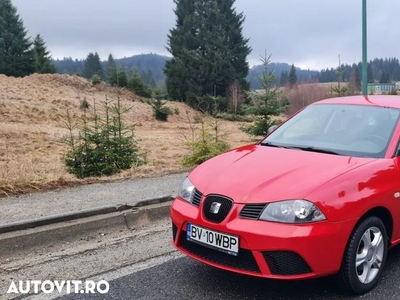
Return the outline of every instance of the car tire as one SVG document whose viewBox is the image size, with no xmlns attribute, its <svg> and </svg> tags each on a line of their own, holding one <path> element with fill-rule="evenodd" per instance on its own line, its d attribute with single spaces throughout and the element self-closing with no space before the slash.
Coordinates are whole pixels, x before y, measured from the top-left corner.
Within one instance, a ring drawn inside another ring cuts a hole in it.
<svg viewBox="0 0 400 300">
<path fill-rule="evenodd" d="M 350 236 L 343 259 L 340 274 L 341 280 L 345 288 L 350 292 L 356 294 L 362 294 L 371 290 L 378 282 L 385 265 L 386 261 L 388 245 L 388 241 L 386 229 L 382 221 L 377 217 L 373 216 L 367 218 L 357 225 L 357 226 Z"/>
</svg>

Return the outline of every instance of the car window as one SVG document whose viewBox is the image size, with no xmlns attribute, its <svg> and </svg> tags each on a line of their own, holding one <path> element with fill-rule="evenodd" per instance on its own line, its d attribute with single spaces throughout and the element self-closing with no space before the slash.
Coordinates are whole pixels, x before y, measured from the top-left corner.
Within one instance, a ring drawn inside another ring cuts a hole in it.
<svg viewBox="0 0 400 300">
<path fill-rule="evenodd" d="M 383 157 L 385 153 L 399 117 L 399 110 L 391 108 L 373 106 L 361 105 L 325 104 L 318 104 L 309 106 L 282 125 L 265 139 L 264 144 L 275 144 L 286 147 L 305 148 L 314 148 L 326 150 L 343 155 L 366 157 Z"/>
</svg>

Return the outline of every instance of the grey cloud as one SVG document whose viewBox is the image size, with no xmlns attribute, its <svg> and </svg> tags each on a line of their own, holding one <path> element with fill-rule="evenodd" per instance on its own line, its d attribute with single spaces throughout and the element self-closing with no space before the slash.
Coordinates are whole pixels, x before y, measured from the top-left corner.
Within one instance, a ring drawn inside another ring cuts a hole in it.
<svg viewBox="0 0 400 300">
<path fill-rule="evenodd" d="M 154 52 L 162 54 L 168 54 L 165 49 L 168 33 L 175 23 L 173 0 L 116 0 L 112 1 L 84 0 L 12 0 L 32 37 L 38 33 L 43 35 L 50 51 L 56 57 L 69 56 L 83 58 L 90 52 L 97 51 L 104 60 L 110 52 L 117 58 L 139 53 Z M 338 54 L 342 56 L 342 62 L 351 63 L 361 60 L 361 0 L 338 0 L 334 1 L 308 0 L 236 0 L 237 11 L 244 13 L 246 17 L 243 34 L 250 39 L 250 45 L 253 50 L 249 58 L 252 64 L 260 62 L 258 58 L 266 52 L 272 55 L 272 61 L 281 61 L 312 68 L 335 67 L 338 62 Z M 399 56 L 398 46 L 400 21 L 397 15 L 400 10 L 400 1 L 382 0 L 368 1 L 369 49 L 369 58 Z"/>
</svg>

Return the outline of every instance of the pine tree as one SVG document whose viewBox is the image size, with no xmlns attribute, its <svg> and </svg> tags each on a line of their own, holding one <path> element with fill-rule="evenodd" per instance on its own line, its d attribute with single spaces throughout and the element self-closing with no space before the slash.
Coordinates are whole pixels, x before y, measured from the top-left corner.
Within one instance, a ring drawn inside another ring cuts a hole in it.
<svg viewBox="0 0 400 300">
<path fill-rule="evenodd" d="M 294 64 L 292 64 L 289 74 L 289 84 L 291 88 L 297 83 L 297 75 L 296 70 Z"/>
<path fill-rule="evenodd" d="M 57 72 L 55 66 L 52 64 L 51 59 L 50 53 L 51 52 L 47 51 L 45 43 L 42 37 L 38 34 L 35 38 L 33 45 L 33 49 L 35 66 L 35 73 L 45 74 L 48 73 L 55 73 Z"/>
<path fill-rule="evenodd" d="M 288 84 L 289 80 L 289 75 L 287 71 L 282 71 L 280 77 L 279 85 L 282 86 L 286 86 Z"/>
<path fill-rule="evenodd" d="M 113 86 L 118 86 L 118 69 L 115 61 L 112 55 L 113 54 L 109 54 L 108 61 L 107 60 L 106 75 L 107 81 Z"/>
<path fill-rule="evenodd" d="M 90 79 L 95 75 L 99 76 L 102 79 L 104 79 L 104 75 L 99 56 L 97 52 L 95 54 L 91 53 L 89 53 L 86 59 L 83 72 L 83 77 Z"/>
<path fill-rule="evenodd" d="M 186 102 L 197 107 L 199 103 L 199 98 L 209 95 L 226 97 L 227 88 L 237 79 L 243 87 L 249 87 L 245 80 L 249 67 L 246 59 L 251 50 L 248 44 L 249 40 L 244 38 L 242 34 L 242 28 L 245 18 L 243 13 L 237 13 L 233 7 L 235 0 L 174 0 L 175 5 L 176 24 L 168 36 L 168 50 L 174 57 L 166 63 L 164 70 L 167 77 L 166 82 L 168 92 L 171 98 Z"/>
<path fill-rule="evenodd" d="M 34 72 L 34 60 L 30 40 L 27 36 L 26 38 L 27 32 L 24 27 L 23 22 L 17 13 L 16 7 L 12 5 L 11 0 L 0 0 L 0 74 L 4 74 L 8 76 L 22 77 L 30 74 Z"/>
<path fill-rule="evenodd" d="M 340 64 L 340 59 L 339 61 L 339 65 L 336 70 L 337 81 L 337 85 L 331 87 L 332 96 L 333 95 L 337 97 L 341 97 L 345 96 L 348 92 L 348 86 L 347 88 L 344 84 L 343 86 L 343 76 L 344 70 L 343 65 Z"/>
<path fill-rule="evenodd" d="M 243 126 L 239 129 L 252 136 L 265 136 L 268 132 L 269 128 L 274 125 L 278 125 L 280 121 L 272 117 L 277 116 L 285 109 L 280 100 L 281 92 L 278 88 L 272 86 L 274 85 L 275 79 L 274 71 L 269 71 L 268 65 L 271 57 L 266 57 L 262 59 L 264 69 L 262 74 L 259 78 L 262 85 L 262 92 L 255 92 L 257 91 L 248 92 L 248 95 L 252 102 L 252 106 L 248 106 L 247 113 L 254 115 L 254 121 L 252 125 Z"/>
<path fill-rule="evenodd" d="M 151 93 L 144 83 L 143 83 L 137 70 L 135 69 L 134 68 L 133 73 L 128 80 L 128 88 L 134 92 L 139 96 L 146 98 L 151 98 Z"/>
<path fill-rule="evenodd" d="M 128 87 L 128 78 L 126 70 L 121 68 L 118 68 L 117 73 L 117 82 L 119 87 Z"/>
<path fill-rule="evenodd" d="M 358 66 L 356 66 L 355 69 L 354 73 L 355 87 L 356 91 L 361 91 L 362 86 L 361 85 L 361 79 L 360 72 Z"/>
</svg>

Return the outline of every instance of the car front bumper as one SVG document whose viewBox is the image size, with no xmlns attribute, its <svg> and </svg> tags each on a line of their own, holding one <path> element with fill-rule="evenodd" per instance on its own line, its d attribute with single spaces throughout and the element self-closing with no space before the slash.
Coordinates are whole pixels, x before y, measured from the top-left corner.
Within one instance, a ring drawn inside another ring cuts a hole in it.
<svg viewBox="0 0 400 300">
<path fill-rule="evenodd" d="M 239 214 L 244 204 L 234 204 L 230 212 L 223 222 L 217 224 L 209 221 L 203 216 L 201 206 L 197 207 L 177 197 L 172 204 L 170 213 L 173 225 L 173 243 L 176 248 L 187 255 L 201 262 L 223 269 L 239 273 L 267 278 L 286 279 L 305 279 L 333 274 L 339 271 L 346 245 L 351 232 L 355 225 L 357 220 L 351 220 L 340 222 L 331 222 L 327 221 L 305 224 L 285 224 L 240 218 Z M 188 222 L 209 229 L 239 237 L 239 256 L 233 256 L 186 240 L 186 227 Z"/>
</svg>

